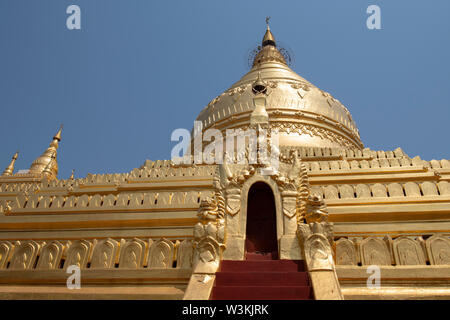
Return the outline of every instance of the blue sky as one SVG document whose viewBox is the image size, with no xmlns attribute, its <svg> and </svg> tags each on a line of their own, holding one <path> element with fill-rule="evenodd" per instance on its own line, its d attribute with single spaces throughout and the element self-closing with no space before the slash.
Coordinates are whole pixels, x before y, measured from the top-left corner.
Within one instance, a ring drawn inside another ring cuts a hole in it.
<svg viewBox="0 0 450 320">
<path fill-rule="evenodd" d="M 190 128 L 201 109 L 248 71 L 246 53 L 260 42 L 264 33 L 266 16 L 271 16 L 271 28 L 276 38 L 289 48 L 294 56 L 293 70 L 320 88 L 329 92 L 348 108 L 357 124 L 365 146 L 375 150 L 392 150 L 399 146 L 412 157 L 419 155 L 425 160 L 450 158 L 448 145 L 450 120 L 450 0 L 420 1 L 370 1 L 358 0 L 336 1 L 235 1 L 61 0 L 1 0 L 0 5 L 0 166 L 2 171 L 16 150 L 21 150 L 15 169 L 26 169 L 48 146 L 60 123 L 65 124 L 58 154 L 59 178 L 67 178 L 73 168 L 77 178 L 92 173 L 128 172 L 148 159 L 168 159 L 174 143 L 170 141 L 171 132 L 177 128 Z M 71 3 L 81 7 L 81 30 L 67 30 L 66 25 L 66 9 Z M 381 7 L 381 30 L 370 30 L 366 28 L 367 8 L 371 3 Z"/>
</svg>

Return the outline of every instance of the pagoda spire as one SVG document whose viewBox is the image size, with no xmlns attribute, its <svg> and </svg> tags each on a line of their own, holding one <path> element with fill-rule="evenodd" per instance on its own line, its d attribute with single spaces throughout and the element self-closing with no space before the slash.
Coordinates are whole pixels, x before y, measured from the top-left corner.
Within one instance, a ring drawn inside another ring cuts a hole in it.
<svg viewBox="0 0 450 320">
<path fill-rule="evenodd" d="M 13 174 L 15 162 L 17 160 L 19 151 L 17 151 L 13 156 L 11 161 L 9 165 L 7 166 L 2 175 L 5 176 L 9 176 Z"/>
<path fill-rule="evenodd" d="M 275 37 L 273 35 L 270 29 L 269 22 L 269 21 L 271 17 L 266 17 L 266 31 L 262 41 L 262 45 L 263 47 L 269 45 L 275 46 L 276 47 Z"/>
<path fill-rule="evenodd" d="M 253 62 L 253 67 L 259 67 L 263 63 L 269 62 L 271 63 L 275 62 L 287 65 L 285 58 L 282 53 L 278 49 L 276 43 L 275 38 L 270 29 L 269 22 L 270 17 L 266 17 L 266 31 L 263 38 L 262 45 L 257 49 L 259 50 L 255 56 Z"/>
<path fill-rule="evenodd" d="M 49 146 L 44 153 L 35 160 L 33 162 L 30 167 L 30 173 L 39 174 L 44 173 L 44 170 L 52 172 L 52 176 L 56 178 L 58 171 L 58 167 L 56 159 L 57 154 L 57 150 L 59 146 L 59 142 L 61 141 L 61 135 L 63 127 L 61 124 L 60 128 L 53 138 L 53 139 Z"/>
</svg>

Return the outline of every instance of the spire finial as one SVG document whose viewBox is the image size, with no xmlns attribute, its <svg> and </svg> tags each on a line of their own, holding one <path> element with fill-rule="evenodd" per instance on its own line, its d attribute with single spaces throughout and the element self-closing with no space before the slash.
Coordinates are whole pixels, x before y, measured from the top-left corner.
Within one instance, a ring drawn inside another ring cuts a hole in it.
<svg viewBox="0 0 450 320">
<path fill-rule="evenodd" d="M 258 51 L 254 58 L 253 63 L 253 68 L 265 62 L 275 62 L 287 65 L 286 61 L 282 53 L 278 50 L 274 35 L 272 33 L 269 26 L 269 20 L 272 18 L 269 16 L 267 16 L 265 21 L 266 21 L 267 28 L 265 32 L 264 36 L 262 40 L 262 46 L 258 47 Z"/>
<path fill-rule="evenodd" d="M 58 139 L 56 140 L 61 141 L 61 133 L 63 128 L 63 124 L 61 124 L 59 129 L 55 136 L 54 135 L 53 139 Z"/>
<path fill-rule="evenodd" d="M 273 35 L 270 30 L 269 24 L 270 16 L 267 16 L 266 19 L 266 25 L 267 27 L 262 43 L 263 48 L 264 46 L 271 45 L 276 47 L 275 39 Z"/>
<path fill-rule="evenodd" d="M 72 180 L 74 180 L 74 169 L 72 169 L 72 172 L 70 178 Z"/>
<path fill-rule="evenodd" d="M 4 171 L 2 175 L 4 176 L 8 176 L 13 174 L 15 161 L 16 161 L 18 157 L 19 151 L 15 151 L 17 152 L 14 154 L 10 163 Z"/>
<path fill-rule="evenodd" d="M 268 30 L 270 30 L 269 21 L 271 18 L 272 17 L 268 16 L 265 18 L 267 29 Z"/>
</svg>

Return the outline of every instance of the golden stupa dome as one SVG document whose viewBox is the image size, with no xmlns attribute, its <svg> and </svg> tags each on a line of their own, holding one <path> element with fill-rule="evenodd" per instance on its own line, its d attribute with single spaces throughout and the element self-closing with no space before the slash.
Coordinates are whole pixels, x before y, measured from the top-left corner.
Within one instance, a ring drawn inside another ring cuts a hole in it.
<svg viewBox="0 0 450 320">
<path fill-rule="evenodd" d="M 41 174 L 45 173 L 49 178 L 56 178 L 58 173 L 58 165 L 56 160 L 57 150 L 59 146 L 59 143 L 61 140 L 62 124 L 60 128 L 54 137 L 50 145 L 42 154 L 42 155 L 35 159 L 31 165 L 29 172 L 32 174 Z"/>
<path fill-rule="evenodd" d="M 260 91 L 264 89 L 266 100 L 265 107 L 269 117 L 269 124 L 272 129 L 278 129 L 280 134 L 279 146 L 299 146 L 362 149 L 363 147 L 356 125 L 346 107 L 328 93 L 318 88 L 291 70 L 287 64 L 284 57 L 277 48 L 275 39 L 269 27 L 267 27 L 260 50 L 255 56 L 252 69 L 226 91 L 211 101 L 200 113 L 196 120 L 202 122 L 203 130 L 210 128 L 215 128 L 224 132 L 227 129 L 245 129 L 249 127 L 251 114 L 255 108 L 254 101 L 255 94 L 254 85 L 258 86 Z M 265 89 L 260 86 L 258 82 L 264 83 Z"/>
</svg>

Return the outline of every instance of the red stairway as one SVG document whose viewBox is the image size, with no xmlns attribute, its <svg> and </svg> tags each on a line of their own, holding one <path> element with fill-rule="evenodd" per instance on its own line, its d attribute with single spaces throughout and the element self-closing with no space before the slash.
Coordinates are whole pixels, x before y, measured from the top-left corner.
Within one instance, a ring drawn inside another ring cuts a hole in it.
<svg viewBox="0 0 450 320">
<path fill-rule="evenodd" d="M 310 285 L 309 277 L 302 260 L 273 260 L 271 254 L 263 255 L 253 254 L 247 253 L 247 260 L 239 261 L 222 260 L 220 269 L 216 274 L 216 278 L 211 297 L 212 300 L 304 300 L 313 299 L 312 287 Z"/>
</svg>

